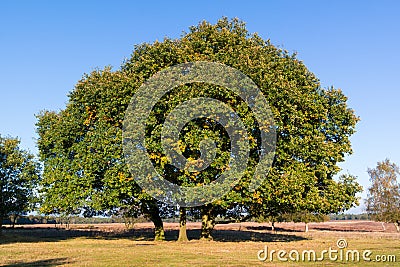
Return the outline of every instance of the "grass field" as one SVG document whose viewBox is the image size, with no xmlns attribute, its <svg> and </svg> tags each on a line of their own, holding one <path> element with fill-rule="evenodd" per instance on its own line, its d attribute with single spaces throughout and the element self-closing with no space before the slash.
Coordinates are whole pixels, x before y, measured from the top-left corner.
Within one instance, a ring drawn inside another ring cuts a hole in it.
<svg viewBox="0 0 400 267">
<path fill-rule="evenodd" d="M 140 224 L 135 226 L 135 230 L 125 231 L 121 225 L 73 225 L 70 230 L 47 228 L 48 226 L 38 226 L 4 230 L 0 242 L 0 266 L 57 266 L 61 265 L 82 266 L 334 266 L 338 265 L 351 266 L 400 266 L 400 234 L 395 232 L 379 232 L 379 228 L 373 231 L 358 230 L 351 230 L 354 226 L 344 223 L 329 223 L 315 224 L 308 233 L 301 232 L 296 229 L 297 225 L 285 225 L 279 228 L 278 232 L 271 232 L 267 224 L 259 224 L 253 223 L 218 225 L 214 233 L 214 241 L 198 241 L 199 229 L 199 224 L 193 223 L 188 224 L 188 235 L 191 241 L 182 243 L 174 241 L 178 233 L 176 224 L 165 224 L 167 241 L 161 242 L 152 241 L 152 230 L 150 224 Z M 362 256 L 363 251 L 369 250 L 373 253 L 368 257 L 373 261 L 367 262 L 361 258 L 359 262 L 346 259 L 330 260 L 326 253 L 324 260 L 313 262 L 299 260 L 298 262 L 283 262 L 278 260 L 276 254 L 273 254 L 273 261 L 260 261 L 257 257 L 258 251 L 264 249 L 266 245 L 270 250 L 284 250 L 288 253 L 292 250 L 296 250 L 301 254 L 305 250 L 315 250 L 318 259 L 322 250 L 335 249 L 344 253 L 349 250 L 358 250 Z M 396 258 L 396 262 L 380 262 L 374 261 L 377 255 L 388 257 L 393 254 Z M 338 239 L 345 239 L 347 243 L 347 248 L 339 250 L 336 243 Z M 346 231 L 332 231 L 336 228 L 340 229 L 345 226 Z M 315 230 L 319 227 L 326 230 Z"/>
</svg>

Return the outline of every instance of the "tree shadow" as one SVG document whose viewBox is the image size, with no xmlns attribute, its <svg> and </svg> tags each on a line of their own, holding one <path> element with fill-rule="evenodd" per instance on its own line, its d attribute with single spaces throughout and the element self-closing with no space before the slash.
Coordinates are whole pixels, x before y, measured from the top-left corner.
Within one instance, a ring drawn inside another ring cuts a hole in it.
<svg viewBox="0 0 400 267">
<path fill-rule="evenodd" d="M 279 227 L 275 227 L 273 231 L 271 226 L 246 226 L 247 229 L 257 231 L 266 231 L 283 232 L 304 232 L 304 228 L 303 230 L 297 229 L 291 229 Z"/>
<path fill-rule="evenodd" d="M 20 242 L 56 242 L 75 238 L 84 237 L 94 239 L 114 240 L 115 239 L 127 239 L 135 241 L 154 241 L 154 229 L 150 227 L 137 229 L 118 231 L 105 231 L 98 229 L 90 229 L 86 230 L 78 229 L 58 229 L 50 228 L 25 228 L 7 229 L 0 238 L 0 245 L 4 244 Z M 247 227 L 241 230 L 236 230 L 216 229 L 212 232 L 213 240 L 219 242 L 244 242 L 248 241 L 263 242 L 287 242 L 305 240 L 306 238 L 301 236 L 284 233 L 257 232 L 257 230 L 266 230 L 261 227 Z M 178 239 L 179 230 L 175 229 L 165 229 L 165 237 L 166 241 L 174 241 Z M 200 240 L 200 229 L 187 229 L 187 235 L 190 240 Z"/>
<path fill-rule="evenodd" d="M 64 265 L 72 262 L 67 259 L 69 258 L 56 258 L 52 259 L 40 260 L 28 262 L 19 262 L 3 265 L 1 266 L 6 267 L 10 267 L 29 266 L 44 266 L 42 267 L 49 266 L 55 266 Z"/>
<path fill-rule="evenodd" d="M 216 230 L 213 235 L 215 241 L 226 242 L 243 242 L 247 241 L 260 242 L 290 242 L 294 241 L 307 240 L 307 238 L 302 236 L 294 235 L 283 233 L 266 233 L 243 230 L 239 231 L 229 230 Z"/>
<path fill-rule="evenodd" d="M 381 230 L 375 230 L 361 229 L 343 228 L 335 228 L 335 229 L 328 227 L 313 227 L 313 230 L 327 231 L 331 231 L 335 232 L 339 231 L 344 232 L 384 232 Z"/>
<path fill-rule="evenodd" d="M 0 237 L 0 245 L 5 244 L 21 242 L 33 243 L 40 242 L 56 242 L 76 238 L 83 237 L 97 239 L 107 239 L 130 238 L 137 236 L 136 231 L 135 230 L 113 231 L 104 231 L 100 229 L 92 229 L 88 230 L 76 229 L 72 229 L 54 228 L 48 227 L 50 228 L 27 228 L 3 229 L 2 234 Z M 143 232 L 144 236 L 151 236 L 153 233 L 153 239 L 154 237 L 153 229 L 149 229 Z"/>
<path fill-rule="evenodd" d="M 295 241 L 306 240 L 308 239 L 302 236 L 294 235 L 283 233 L 264 233 L 252 231 L 244 230 L 225 230 L 219 229 L 212 232 L 213 241 L 220 242 L 250 242 L 248 241 L 257 242 L 290 242 Z M 146 232 L 140 231 L 136 232 L 132 238 L 136 240 L 141 240 L 152 241 L 154 238 L 153 232 L 149 231 Z M 179 230 L 173 230 L 169 229 L 165 231 L 165 237 L 166 241 L 176 241 L 178 238 Z M 201 231 L 198 229 L 191 229 L 187 231 L 187 235 L 189 240 L 199 240 Z"/>
</svg>

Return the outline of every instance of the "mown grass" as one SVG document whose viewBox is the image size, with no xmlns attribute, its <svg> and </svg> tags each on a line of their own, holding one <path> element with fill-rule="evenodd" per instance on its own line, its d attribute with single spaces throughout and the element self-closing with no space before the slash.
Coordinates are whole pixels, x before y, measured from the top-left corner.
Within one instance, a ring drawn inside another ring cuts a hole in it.
<svg viewBox="0 0 400 267">
<path fill-rule="evenodd" d="M 92 235 L 84 234 L 80 236 L 75 233 L 67 235 L 30 235 L 28 230 L 22 231 L 5 231 L 0 239 L 0 266 L 56 266 L 60 265 L 81 266 L 334 266 L 338 265 L 351 266 L 400 266 L 400 235 L 396 233 L 391 234 L 358 232 L 312 231 L 308 233 L 296 232 L 280 232 L 275 234 L 268 232 L 255 231 L 254 234 L 243 231 L 227 231 L 219 230 L 214 234 L 217 236 L 216 241 L 201 241 L 196 239 L 183 243 L 172 241 L 156 242 L 150 241 L 148 236 L 135 235 Z M 362 260 L 360 262 L 332 261 L 325 257 L 324 261 L 312 262 L 279 262 L 275 256 L 273 262 L 268 261 L 262 262 L 257 259 L 257 252 L 267 245 L 269 249 L 289 251 L 295 249 L 300 251 L 313 249 L 318 253 L 325 249 L 337 249 L 336 242 L 339 238 L 344 238 L 348 244 L 348 249 L 363 251 L 364 250 L 372 250 L 371 260 L 377 255 L 396 255 L 396 262 L 366 262 Z M 263 235 L 266 239 L 260 239 Z M 45 231 L 55 231 L 50 229 Z"/>
</svg>

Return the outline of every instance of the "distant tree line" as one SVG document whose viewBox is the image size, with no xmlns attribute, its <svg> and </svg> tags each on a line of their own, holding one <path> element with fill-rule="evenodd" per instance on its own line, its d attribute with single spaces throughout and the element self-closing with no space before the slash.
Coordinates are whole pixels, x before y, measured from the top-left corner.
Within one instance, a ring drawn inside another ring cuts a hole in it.
<svg viewBox="0 0 400 267">
<path fill-rule="evenodd" d="M 332 214 L 329 216 L 330 220 L 371 220 L 371 215 L 367 213 L 363 213 L 361 214 Z"/>
</svg>

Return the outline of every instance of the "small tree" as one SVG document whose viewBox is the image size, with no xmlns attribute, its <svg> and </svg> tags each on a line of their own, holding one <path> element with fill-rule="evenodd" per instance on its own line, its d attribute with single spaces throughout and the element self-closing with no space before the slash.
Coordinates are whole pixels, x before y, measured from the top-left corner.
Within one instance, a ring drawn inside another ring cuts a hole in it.
<svg viewBox="0 0 400 267">
<path fill-rule="evenodd" d="M 2 220 L 12 215 L 15 217 L 28 211 L 32 208 L 32 204 L 35 196 L 34 189 L 40 177 L 40 166 L 34 159 L 33 155 L 19 148 L 20 141 L 17 139 L 8 137 L 4 138 L 0 136 L 0 232 L 1 234 Z"/>
<path fill-rule="evenodd" d="M 387 159 L 381 162 L 378 162 L 377 167 L 373 169 L 368 169 L 368 173 L 370 177 L 371 184 L 366 201 L 366 209 L 373 219 L 382 222 L 383 229 L 385 230 L 383 223 L 386 222 L 395 224 L 397 231 L 400 231 L 399 227 L 400 215 L 400 185 L 397 179 L 400 172 L 399 167 Z"/>
</svg>

